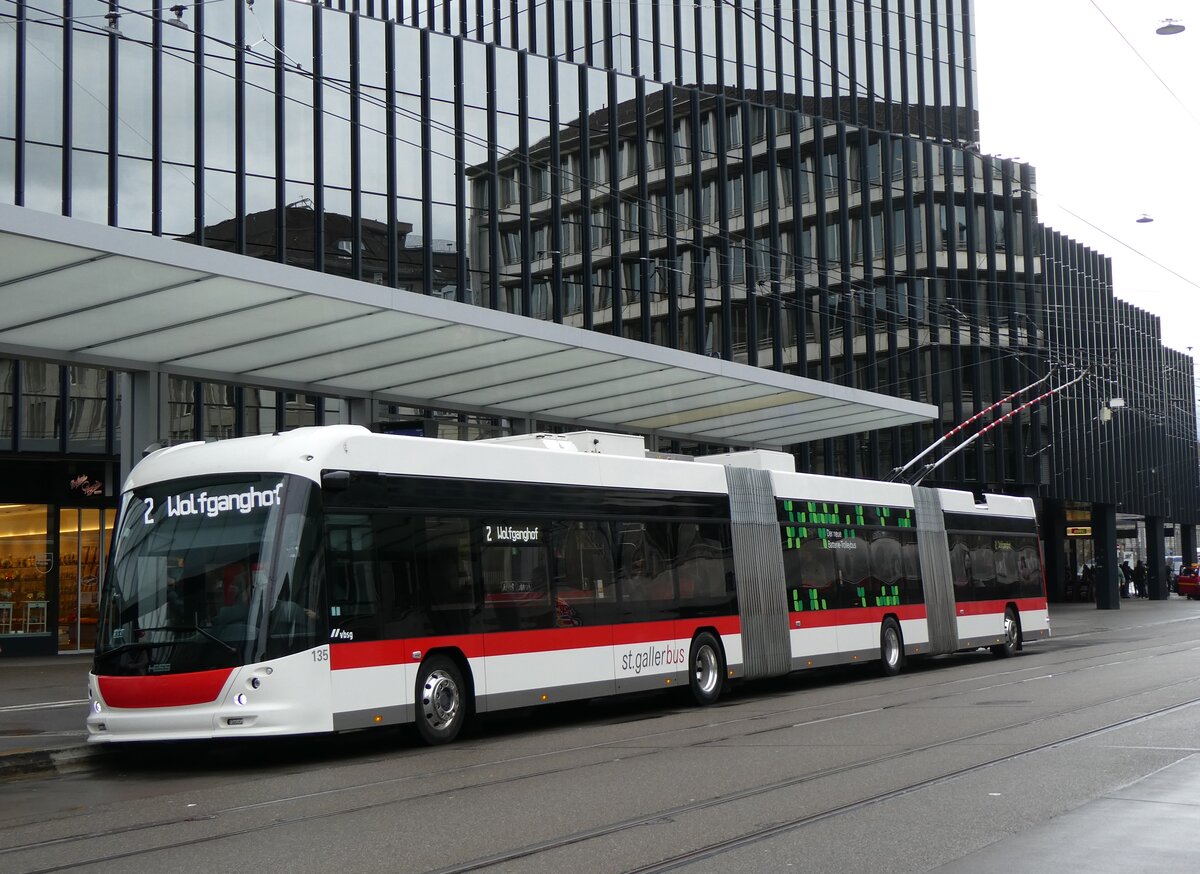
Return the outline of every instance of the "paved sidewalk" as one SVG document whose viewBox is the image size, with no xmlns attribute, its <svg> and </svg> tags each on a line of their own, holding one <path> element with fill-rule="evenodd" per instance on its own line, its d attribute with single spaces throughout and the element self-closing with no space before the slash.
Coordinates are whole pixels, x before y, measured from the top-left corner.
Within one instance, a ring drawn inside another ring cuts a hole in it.
<svg viewBox="0 0 1200 874">
<path fill-rule="evenodd" d="M 27 658 L 0 659 L 0 779 L 16 774 L 62 767 L 87 757 L 85 721 L 88 705 L 87 678 L 92 662 L 91 654 Z"/>
<path fill-rule="evenodd" d="M 1016 871 L 1086 872 L 1090 874 L 1133 874 L 1137 872 L 1193 874 L 1200 856 L 1200 757 L 1191 756 L 1022 832 L 1007 837 L 934 870 L 940 874 L 1011 874 Z"/>
<path fill-rule="evenodd" d="M 91 665 L 91 655 L 68 655 L 53 657 L 0 659 L 0 779 L 32 772 L 56 769 L 62 770 L 83 765 L 96 749 L 86 744 L 87 678 Z M 1192 619 L 1200 621 L 1200 609 L 1177 596 L 1167 601 L 1121 600 L 1119 610 L 1100 611 L 1092 604 L 1051 604 L 1051 632 L 1056 638 L 1121 629 L 1134 626 Z"/>
</svg>

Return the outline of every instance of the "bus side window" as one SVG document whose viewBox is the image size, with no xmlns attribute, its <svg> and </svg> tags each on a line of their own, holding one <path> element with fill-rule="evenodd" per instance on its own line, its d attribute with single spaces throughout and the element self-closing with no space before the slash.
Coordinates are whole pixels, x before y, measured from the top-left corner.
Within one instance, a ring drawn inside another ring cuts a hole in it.
<svg viewBox="0 0 1200 874">
<path fill-rule="evenodd" d="M 382 637 L 388 639 L 464 633 L 476 609 L 475 575 L 471 560 L 468 520 L 461 518 L 428 517 L 399 514 L 379 514 L 374 517 L 375 560 L 379 615 L 382 621 Z"/>
<path fill-rule="evenodd" d="M 645 550 L 645 537 L 644 526 L 637 524 L 620 524 L 617 531 L 616 556 L 617 560 L 616 581 L 622 603 L 644 600 L 644 592 L 649 580 L 649 573 Z"/>
<path fill-rule="evenodd" d="M 921 575 L 919 549 L 916 539 L 916 533 L 910 529 L 901 534 L 904 584 L 902 599 L 902 603 L 921 603 L 924 598 L 924 590 Z"/>
<path fill-rule="evenodd" d="M 642 619 L 664 619 L 679 612 L 676 597 L 675 568 L 676 562 L 670 544 L 677 541 L 672 523 L 627 523 L 620 527 L 620 565 L 617 576 L 621 600 L 626 613 Z"/>
<path fill-rule="evenodd" d="M 955 599 L 959 601 L 971 599 L 968 590 L 972 580 L 972 558 L 966 535 L 956 532 L 947 532 L 950 554 L 950 562 L 952 579 L 955 590 Z"/>
<path fill-rule="evenodd" d="M 1018 561 L 1019 587 L 1020 597 L 1031 598 L 1040 597 L 1043 593 L 1042 571 L 1039 551 L 1036 540 L 1031 543 L 1020 547 Z"/>
<path fill-rule="evenodd" d="M 976 534 L 970 537 L 972 575 L 972 600 L 987 600 L 996 596 L 996 581 L 997 569 L 992 537 L 988 535 Z"/>
<path fill-rule="evenodd" d="M 328 550 L 327 561 L 330 632 L 331 641 L 354 641 L 379 639 L 379 580 L 374 533 L 369 516 L 334 516 L 330 515 L 328 523 Z"/>
<path fill-rule="evenodd" d="M 1001 597 L 1019 597 L 1019 551 L 1010 543 L 998 544 L 994 554 L 995 558 L 995 581 L 997 589 L 997 594 Z"/>
<path fill-rule="evenodd" d="M 550 565 L 544 541 L 504 540 L 487 542 L 486 537 L 480 544 L 484 599 L 486 611 L 485 623 L 494 629 L 505 630 L 525 630 L 551 628 L 555 623 L 550 597 Z M 543 524 L 535 527 L 542 532 L 546 529 Z"/>
<path fill-rule="evenodd" d="M 598 624 L 603 621 L 597 614 L 616 602 L 611 544 L 608 539 L 607 529 L 594 522 L 573 521 L 551 524 L 549 542 L 553 563 L 554 601 L 557 627 L 569 627 Z"/>
<path fill-rule="evenodd" d="M 901 589 L 903 572 L 902 547 L 898 537 L 889 531 L 877 531 L 869 533 L 862 543 L 870 548 L 872 585 L 869 594 L 873 606 L 895 606 L 902 603 Z"/>
<path fill-rule="evenodd" d="M 852 548 L 831 548 L 839 576 L 838 598 L 842 606 L 857 607 L 865 607 L 872 606 L 871 565 L 869 545 L 866 541 L 855 538 L 851 540 L 829 541 L 834 547 L 848 546 Z"/>
<path fill-rule="evenodd" d="M 406 584 L 412 573 L 407 566 L 411 561 L 410 546 L 410 533 L 413 521 L 411 517 L 389 513 L 379 513 L 372 516 L 373 528 L 376 587 L 378 597 L 377 612 L 382 623 L 381 638 L 392 639 L 403 637 L 403 631 L 397 621 L 412 601 Z"/>
<path fill-rule="evenodd" d="M 802 542 L 798 550 L 791 552 L 799 557 L 798 573 L 792 569 L 788 574 L 789 588 L 793 589 L 791 609 L 799 610 L 822 610 L 838 608 L 844 606 L 840 598 L 841 593 L 838 584 L 838 571 L 833 551 L 828 549 L 819 537 L 811 536 Z"/>
<path fill-rule="evenodd" d="M 472 560 L 470 521 L 464 518 L 429 517 L 418 521 L 419 531 L 415 534 L 418 553 L 416 584 L 420 590 L 415 606 L 424 616 L 425 632 L 438 634 L 463 633 L 474 619 L 480 601 L 478 590 L 480 579 L 478 568 Z"/>
<path fill-rule="evenodd" d="M 699 615 L 720 615 L 734 610 L 733 564 L 730 529 L 728 525 L 716 523 L 681 523 L 677 529 L 676 553 L 678 558 L 677 575 L 681 603 Z"/>
</svg>

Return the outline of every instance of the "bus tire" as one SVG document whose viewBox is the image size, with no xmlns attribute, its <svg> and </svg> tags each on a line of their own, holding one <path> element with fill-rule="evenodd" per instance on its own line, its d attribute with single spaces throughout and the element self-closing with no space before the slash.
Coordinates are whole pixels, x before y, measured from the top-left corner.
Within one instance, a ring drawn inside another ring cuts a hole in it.
<svg viewBox="0 0 1200 874">
<path fill-rule="evenodd" d="M 702 632 L 693 639 L 689 663 L 689 685 L 693 698 L 698 705 L 705 706 L 715 703 L 723 691 L 725 669 L 719 642 L 710 632 Z"/>
<path fill-rule="evenodd" d="M 1021 647 L 1021 635 L 1020 626 L 1014 611 L 1011 607 L 1006 609 L 1004 619 L 1004 643 L 992 646 L 991 651 L 997 658 L 1008 658 L 1015 654 Z"/>
<path fill-rule="evenodd" d="M 904 649 L 901 629 L 895 618 L 887 617 L 881 626 L 880 639 L 880 660 L 881 670 L 884 676 L 894 676 L 900 673 L 904 664 Z"/>
<path fill-rule="evenodd" d="M 422 740 L 430 745 L 438 745 L 452 742 L 459 734 L 466 720 L 467 714 L 466 686 L 458 666 L 451 658 L 443 655 L 433 655 L 423 662 L 417 675 L 415 705 L 416 725 Z"/>
</svg>

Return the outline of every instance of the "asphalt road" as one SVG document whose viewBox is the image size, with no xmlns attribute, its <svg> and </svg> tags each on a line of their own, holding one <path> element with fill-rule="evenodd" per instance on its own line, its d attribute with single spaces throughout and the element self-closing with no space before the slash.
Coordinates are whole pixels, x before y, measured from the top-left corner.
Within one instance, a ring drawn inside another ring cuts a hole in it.
<svg viewBox="0 0 1200 874">
<path fill-rule="evenodd" d="M 1006 661 L 981 653 L 934 659 L 888 680 L 863 667 L 741 687 L 712 708 L 696 709 L 678 697 L 652 696 L 516 714 L 484 721 L 451 748 L 424 749 L 406 732 L 390 730 L 315 740 L 230 747 L 172 745 L 141 748 L 94 760 L 86 770 L 0 782 L 0 871 L 196 870 L 589 872 L 716 871 L 898 872 L 915 871 L 1195 871 L 1200 847 L 1200 603 L 1175 600 L 1088 618 Z"/>
</svg>

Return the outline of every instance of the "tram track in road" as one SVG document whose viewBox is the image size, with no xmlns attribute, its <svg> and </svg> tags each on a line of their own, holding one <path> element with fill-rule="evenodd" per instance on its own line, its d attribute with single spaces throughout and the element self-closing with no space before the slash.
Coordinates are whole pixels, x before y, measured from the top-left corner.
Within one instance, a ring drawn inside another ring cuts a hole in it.
<svg viewBox="0 0 1200 874">
<path fill-rule="evenodd" d="M 667 735 L 677 737 L 682 733 L 736 725 L 756 721 L 766 721 L 789 714 L 827 710 L 877 699 L 881 693 L 876 690 L 867 694 L 844 697 L 829 701 L 803 704 L 797 707 L 782 708 L 729 719 L 715 720 L 681 729 L 675 728 L 617 740 L 608 740 L 567 748 L 500 758 L 493 758 L 474 764 L 438 770 L 440 776 L 511 764 L 524 760 L 559 757 L 615 745 L 628 746 L 639 741 L 647 741 Z M 916 706 L 940 700 L 950 699 L 962 694 L 976 693 L 1046 678 L 1045 676 L 1019 678 L 986 686 L 961 686 L 996 677 L 1009 677 L 1043 669 L 1041 665 L 1014 666 L 1011 660 L 1008 668 L 981 676 L 957 677 L 932 683 L 923 688 L 930 690 L 950 689 L 944 693 L 904 702 Z M 427 778 L 429 774 L 423 773 L 356 783 L 342 787 L 280 798 L 219 811 L 218 815 L 336 795 Z M 1054 677 L 1120 664 L 1130 664 L 1142 659 L 1157 658 L 1191 651 L 1200 650 L 1200 646 L 1187 646 L 1160 652 L 1146 652 L 1160 649 L 1165 645 L 1155 645 L 1107 654 L 1109 658 L 1132 655 L 1136 658 L 1102 662 L 1097 665 L 1054 670 Z M 782 728 L 794 728 L 801 725 L 814 724 L 860 714 L 867 711 L 858 711 L 847 714 L 836 714 L 799 723 L 790 723 Z M 723 737 L 705 739 L 698 744 L 718 743 L 740 735 L 730 734 Z M 1021 662 L 1047 653 L 1047 649 L 1041 648 L 1022 657 Z M 1090 661 L 1096 656 L 1080 656 L 1063 663 Z M 771 726 L 750 734 L 760 735 L 777 730 L 779 726 Z M 656 717 L 668 715 L 669 710 L 656 711 Z M 733 701 L 726 706 L 736 707 L 741 702 Z M 416 750 L 414 756 L 424 755 L 423 750 Z M 0 847 L 0 856 L 10 851 Z M 529 777 L 537 777 L 539 772 L 530 772 Z M 54 841 L 71 840 L 65 836 Z M 625 760 L 634 755 L 624 755 Z"/>
<path fill-rule="evenodd" d="M 14 705 L 0 706 L 0 714 L 69 708 L 88 704 L 88 698 L 49 702 L 38 702 Z"/>
<path fill-rule="evenodd" d="M 675 818 L 914 756 L 965 743 L 1197 682 L 1192 677 L 985 729 L 904 750 L 863 759 L 614 822 L 441 869 L 443 874 L 481 870 Z M 559 757 L 583 750 L 622 745 L 625 749 L 611 759 L 590 761 L 567 769 L 557 766 L 422 793 L 295 816 L 279 816 L 263 822 L 210 834 L 73 861 L 69 864 L 31 869 L 39 874 L 70 869 L 78 865 L 115 862 L 311 822 L 320 821 L 388 807 L 418 803 L 466 791 L 499 786 L 603 766 L 608 763 L 702 747 L 748 736 L 744 731 L 700 739 L 688 744 L 630 752 L 628 745 L 639 738 L 613 740 L 529 756 L 518 756 L 462 767 L 460 772 L 533 758 Z M 663 870 L 725 853 L 783 832 L 799 828 L 1037 752 L 1095 736 L 1200 703 L 1200 696 L 1001 756 L 884 793 L 699 848 L 643 869 L 647 871 Z M 371 781 L 344 787 L 126 827 L 77 833 L 0 849 L 0 858 L 91 841 L 221 820 L 265 808 L 421 779 L 422 775 L 409 774 L 401 778 Z M 753 732 L 757 735 L 870 714 L 905 705 L 896 704 L 780 725 Z M 693 727 L 697 729 L 744 723 L 781 715 L 781 711 Z M 667 732 L 656 732 L 642 736 L 645 740 Z M 974 687 L 961 691 L 965 694 L 981 691 Z"/>
<path fill-rule="evenodd" d="M 1069 736 L 968 766 L 937 776 L 819 812 L 769 826 L 685 852 L 655 863 L 627 870 L 626 874 L 658 874 L 679 869 L 687 865 L 711 859 L 774 837 L 939 785 L 1035 754 L 1069 745 L 1195 706 L 1200 703 L 1200 697 Z M 459 868 L 448 869 L 444 874 L 454 870 L 468 871 L 479 869 Z"/>
<path fill-rule="evenodd" d="M 835 714 L 798 722 L 768 726 L 753 732 L 733 732 L 670 748 L 676 749 L 717 744 L 740 737 L 754 736 L 842 719 L 899 706 L 916 706 L 1045 678 L 1058 677 L 1115 665 L 1128 665 L 1144 659 L 1158 658 L 1200 649 L 1196 644 L 1161 651 L 1165 644 L 1153 645 L 1106 654 L 1107 661 L 1097 664 L 1055 669 L 1052 674 L 1021 678 L 1015 676 L 1045 669 L 1040 665 L 1012 666 L 985 674 L 941 680 L 924 687 L 931 691 L 950 690 L 915 700 L 909 699 L 900 704 Z M 628 752 L 629 747 L 639 742 L 649 742 L 664 736 L 678 737 L 683 733 L 741 725 L 749 722 L 768 721 L 784 716 L 844 707 L 878 699 L 880 695 L 898 691 L 890 688 L 895 680 L 884 680 L 890 685 L 882 693 L 878 690 L 828 701 L 811 703 L 726 719 L 715 719 L 681 729 L 676 727 L 613 740 L 606 740 L 554 750 L 504 757 L 491 758 L 481 762 L 449 768 L 436 768 L 439 777 L 538 759 L 554 759 L 612 746 L 620 746 L 626 750 L 618 759 L 623 760 L 658 754 L 667 750 L 656 747 L 639 752 Z M 257 809 L 282 805 L 428 779 L 431 775 L 427 770 L 398 777 L 359 782 L 331 789 L 276 798 L 271 800 L 226 808 L 216 811 L 210 816 L 189 816 L 171 820 L 148 823 L 121 830 L 132 832 L 203 820 Z M 556 766 L 496 780 L 473 783 L 443 791 L 455 792 L 563 773 L 563 768 Z M 62 836 L 41 843 L 45 845 L 68 843 L 75 840 L 91 839 L 117 833 L 108 829 Z M 973 685 L 979 681 L 999 677 L 1016 677 L 1008 681 L 984 686 Z M 1016 728 L 1032 723 L 1028 721 L 989 729 L 984 734 Z M 1 856 L 37 845 L 31 844 L 0 849 Z M 413 799 L 437 797 L 442 791 L 398 799 L 395 803 Z M 1081 655 L 1063 664 L 1092 661 L 1096 655 Z M 974 734 L 933 745 L 934 747 L 973 739 Z M 417 758 L 427 755 L 424 749 L 413 750 L 410 757 Z M 1105 705 L 1122 699 L 1117 698 L 1085 706 Z M 885 759 L 865 761 L 857 764 L 870 765 Z M 579 767 L 593 767 L 604 762 L 596 761 Z M 1020 661 L 1025 661 L 1036 653 L 1026 653 Z M 668 715 L 669 711 L 656 712 L 656 717 Z M 725 706 L 737 707 L 740 702 L 734 701 Z M 1077 710 L 1047 716 L 1066 715 Z M 1045 654 L 1046 650 L 1037 650 L 1037 654 Z M 1155 691 L 1150 689 L 1137 694 Z M 867 681 L 876 684 L 879 680 Z M 973 684 L 966 688 L 962 684 Z"/>
<path fill-rule="evenodd" d="M 768 794 L 830 777 L 842 776 L 863 768 L 875 766 L 1044 722 L 1196 681 L 1189 679 L 1095 702 L 1086 705 L 905 750 L 858 761 L 682 805 L 497 854 L 458 865 L 438 869 L 430 874 L 464 874 L 526 859 L 572 845 L 669 820 L 684 815 Z M 639 874 L 669 870 L 717 856 L 769 838 L 934 786 L 1047 750 L 1068 745 L 1200 704 L 1200 696 L 994 758 L 823 811 L 786 821 L 708 845 L 644 867 L 629 869 L 628 874 Z"/>
</svg>

